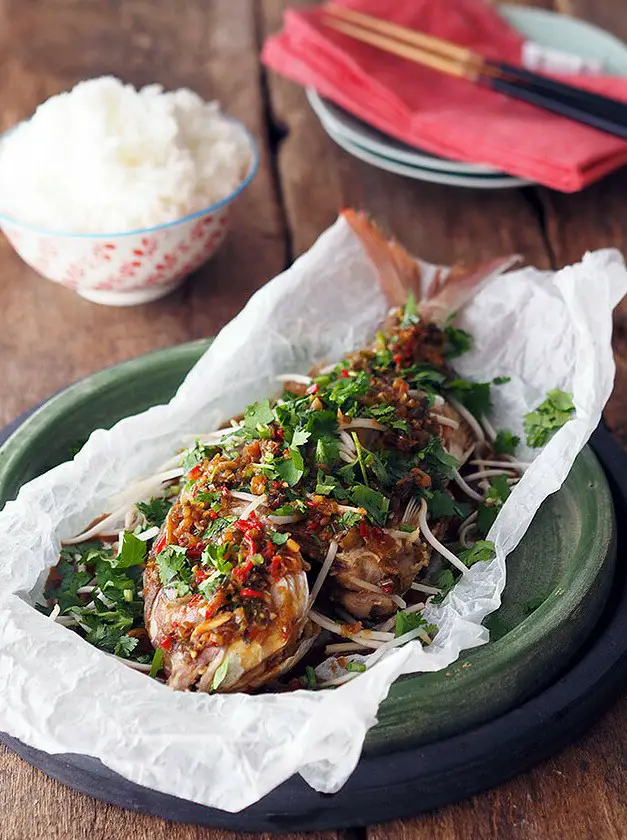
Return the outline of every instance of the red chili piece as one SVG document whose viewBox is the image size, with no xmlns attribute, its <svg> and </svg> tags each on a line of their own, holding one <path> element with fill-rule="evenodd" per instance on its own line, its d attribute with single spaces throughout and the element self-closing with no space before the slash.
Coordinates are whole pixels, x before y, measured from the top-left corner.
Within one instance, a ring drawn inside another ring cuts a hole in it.
<svg viewBox="0 0 627 840">
<path fill-rule="evenodd" d="M 306 389 L 306 393 L 311 395 L 317 393 L 319 389 L 319 387 L 318 383 L 314 383 Z"/>
<path fill-rule="evenodd" d="M 264 599 L 265 597 L 264 593 L 258 591 L 253 589 L 248 588 L 244 588 L 240 590 L 240 595 L 244 597 L 255 597 L 259 598 Z"/>
<path fill-rule="evenodd" d="M 252 570 L 253 568 L 253 563 L 249 560 L 248 562 L 241 566 L 236 567 L 232 573 L 232 576 L 237 579 L 240 583 L 244 582 Z"/>
<path fill-rule="evenodd" d="M 167 533 L 163 532 L 156 542 L 153 547 L 153 551 L 155 555 L 161 552 L 165 546 L 167 539 Z"/>
<path fill-rule="evenodd" d="M 366 537 L 368 534 L 368 527 L 366 521 L 362 519 L 360 522 L 359 527 L 359 532 L 362 537 Z"/>
<path fill-rule="evenodd" d="M 199 478 L 202 474 L 203 470 L 202 468 L 202 464 L 198 464 L 191 469 L 187 476 L 188 480 L 195 480 Z"/>
<path fill-rule="evenodd" d="M 167 651 L 171 648 L 174 642 L 174 637 L 172 636 L 167 636 L 162 642 L 160 646 L 162 648 Z"/>
<path fill-rule="evenodd" d="M 343 369 L 341 372 L 341 376 L 344 378 L 348 378 L 349 376 L 348 370 L 347 369 Z"/>
<path fill-rule="evenodd" d="M 260 524 L 257 519 L 254 510 L 246 520 L 238 520 L 234 523 L 234 527 L 243 532 L 246 533 L 253 528 L 259 528 Z"/>
<path fill-rule="evenodd" d="M 281 576 L 281 563 L 282 559 L 280 555 L 275 554 L 271 560 L 270 569 L 271 575 L 273 580 L 277 581 Z"/>
</svg>

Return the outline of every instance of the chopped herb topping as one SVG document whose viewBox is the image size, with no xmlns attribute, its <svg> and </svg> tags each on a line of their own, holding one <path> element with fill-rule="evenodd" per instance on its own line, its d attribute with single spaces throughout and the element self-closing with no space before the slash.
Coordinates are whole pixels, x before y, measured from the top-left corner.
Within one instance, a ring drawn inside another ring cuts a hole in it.
<svg viewBox="0 0 627 840">
<path fill-rule="evenodd" d="M 496 455 L 515 455 L 516 448 L 520 442 L 520 438 L 509 431 L 505 430 L 499 430 L 493 443 L 493 448 Z"/>
<path fill-rule="evenodd" d="M 473 342 L 472 336 L 467 332 L 461 329 L 456 328 L 451 325 L 447 325 L 444 330 L 448 343 L 445 353 L 448 358 L 455 358 L 471 350 Z"/>
<path fill-rule="evenodd" d="M 470 548 L 459 553 L 459 557 L 466 566 L 470 567 L 478 562 L 491 560 L 495 554 L 494 542 L 483 540 L 479 540 Z"/>
<path fill-rule="evenodd" d="M 526 436 L 527 445 L 535 448 L 544 446 L 557 430 L 566 424 L 571 418 L 575 410 L 571 394 L 556 389 L 548 392 L 545 400 L 532 412 L 525 415 L 523 426 Z"/>
<path fill-rule="evenodd" d="M 224 681 L 227 675 L 228 671 L 228 657 L 225 658 L 216 670 L 213 679 L 211 686 L 211 691 L 216 691 L 219 687 Z"/>
<path fill-rule="evenodd" d="M 139 502 L 135 505 L 137 509 L 144 517 L 148 526 L 156 526 L 160 528 L 163 524 L 172 505 L 173 499 L 159 498 L 153 498 L 148 502 Z"/>
<path fill-rule="evenodd" d="M 490 486 L 485 496 L 485 500 L 479 505 L 477 512 L 477 527 L 480 533 L 485 536 L 489 531 L 493 524 L 503 504 L 509 496 L 511 492 L 507 479 L 503 474 L 490 478 Z"/>
<path fill-rule="evenodd" d="M 434 635 L 437 631 L 437 627 L 427 622 L 422 613 L 418 611 L 410 613 L 399 611 L 396 613 L 395 632 L 396 637 L 402 636 L 411 631 L 418 628 L 423 628 L 428 635 Z"/>
</svg>

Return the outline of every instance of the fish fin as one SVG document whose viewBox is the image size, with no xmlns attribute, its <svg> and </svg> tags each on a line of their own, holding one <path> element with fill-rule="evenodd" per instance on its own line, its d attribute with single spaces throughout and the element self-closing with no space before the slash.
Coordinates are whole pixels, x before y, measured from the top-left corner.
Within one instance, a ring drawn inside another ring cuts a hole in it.
<svg viewBox="0 0 627 840">
<path fill-rule="evenodd" d="M 404 306 L 408 294 L 411 290 L 418 300 L 421 296 L 421 270 L 419 265 L 401 245 L 392 239 L 388 240 L 378 226 L 363 212 L 348 209 L 342 211 L 342 215 L 358 238 L 377 273 L 383 291 L 390 306 Z"/>
<path fill-rule="evenodd" d="M 447 272 L 438 269 L 425 296 L 419 305 L 420 316 L 426 320 L 442 325 L 474 296 L 484 284 L 506 272 L 521 260 L 520 255 L 511 255 L 507 257 L 502 257 L 470 264 L 457 263 Z"/>
<path fill-rule="evenodd" d="M 437 269 L 426 295 L 422 297 L 420 265 L 396 240 L 387 239 L 379 227 L 363 212 L 347 209 L 341 212 L 362 244 L 378 275 L 381 286 L 390 306 L 403 306 L 411 290 L 419 302 L 419 311 L 423 319 L 442 324 L 469 301 L 483 284 L 507 271 L 521 259 L 518 254 L 466 265 L 461 263 L 455 264 L 449 271 Z"/>
</svg>

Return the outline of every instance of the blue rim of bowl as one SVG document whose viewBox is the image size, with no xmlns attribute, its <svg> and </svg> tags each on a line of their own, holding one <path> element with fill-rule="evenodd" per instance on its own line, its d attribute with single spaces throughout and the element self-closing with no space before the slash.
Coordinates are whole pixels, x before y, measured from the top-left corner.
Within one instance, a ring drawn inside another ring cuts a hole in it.
<svg viewBox="0 0 627 840">
<path fill-rule="evenodd" d="M 180 218 L 153 227 L 133 229 L 128 231 L 105 233 L 76 233 L 46 229 L 24 223 L 0 211 L 0 228 L 3 222 L 33 233 L 46 236 L 56 236 L 75 239 L 107 239 L 146 234 L 168 229 L 204 216 L 225 206 L 234 200 L 251 182 L 259 170 L 260 154 L 256 139 L 250 130 L 240 121 L 228 115 L 223 115 L 230 122 L 237 126 L 247 137 L 251 154 L 251 163 L 244 180 L 228 196 L 213 204 Z M 15 130 L 16 126 L 1 134 L 0 140 Z"/>
</svg>

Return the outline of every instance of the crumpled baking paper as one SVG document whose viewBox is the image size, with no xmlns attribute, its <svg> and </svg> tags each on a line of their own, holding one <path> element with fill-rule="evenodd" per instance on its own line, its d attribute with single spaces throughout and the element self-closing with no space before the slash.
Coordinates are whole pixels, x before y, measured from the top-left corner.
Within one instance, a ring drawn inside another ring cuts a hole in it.
<svg viewBox="0 0 627 840">
<path fill-rule="evenodd" d="M 171 402 L 123 420 L 109 431 L 97 430 L 74 459 L 29 482 L 0 514 L 0 730 L 48 753 L 86 753 L 133 782 L 233 813 L 256 801 L 296 772 L 317 790 L 332 793 L 342 786 L 358 762 L 364 737 L 393 681 L 403 673 L 440 670 L 454 661 L 462 650 L 486 643 L 489 634 L 480 622 L 499 605 L 506 574 L 505 556 L 517 545 L 542 501 L 561 486 L 575 458 L 598 423 L 613 384 L 614 366 L 611 349 L 612 309 L 627 290 L 627 274 L 620 253 L 609 250 L 586 254 L 581 263 L 553 274 L 528 268 L 508 273 L 479 292 L 458 321 L 476 337 L 473 351 L 459 360 L 458 371 L 480 381 L 499 375 L 511 376 L 511 382 L 494 389 L 493 425 L 521 432 L 522 415 L 542 401 L 548 389 L 556 387 L 573 392 L 577 416 L 561 428 L 540 454 L 522 451 L 521 457 L 536 458 L 506 502 L 489 536 L 496 544 L 496 560 L 475 565 L 438 609 L 432 606 L 429 618 L 441 628 L 432 645 L 424 649 L 416 641 L 392 650 L 370 670 L 336 690 L 251 696 L 178 693 L 114 660 L 33 609 L 50 566 L 56 563 L 61 540 L 77 533 L 107 508 L 107 500 L 134 479 L 148 474 L 180 447 L 182 436 L 211 430 L 255 400 L 276 392 L 275 374 L 307 370 L 315 361 L 337 359 L 369 338 L 388 309 L 373 270 L 347 223 L 341 218 L 291 268 L 262 288 L 223 331 L 186 379 Z"/>
</svg>

